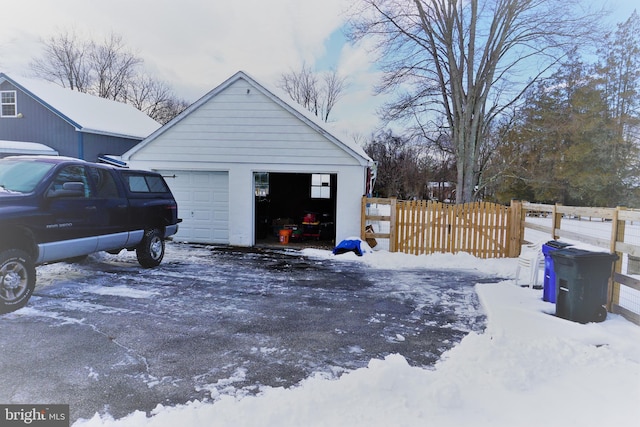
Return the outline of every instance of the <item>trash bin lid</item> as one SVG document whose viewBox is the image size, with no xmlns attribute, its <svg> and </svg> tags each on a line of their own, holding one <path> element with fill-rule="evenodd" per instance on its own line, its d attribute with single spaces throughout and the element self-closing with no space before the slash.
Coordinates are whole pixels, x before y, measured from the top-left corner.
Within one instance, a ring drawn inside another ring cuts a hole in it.
<svg viewBox="0 0 640 427">
<path fill-rule="evenodd" d="M 555 240 L 552 240 L 547 242 L 546 241 L 545 245 L 556 249 L 562 249 L 567 247 L 572 246 L 572 244 Z"/>
<path fill-rule="evenodd" d="M 572 259 L 577 260 L 583 261 L 587 261 L 591 259 L 595 260 L 598 259 L 602 260 L 606 259 L 610 261 L 614 261 L 618 259 L 618 257 L 615 253 L 601 252 L 597 252 L 571 247 L 568 248 L 562 249 L 555 251 L 551 252 L 550 255 L 554 260 L 558 258 Z"/>
</svg>

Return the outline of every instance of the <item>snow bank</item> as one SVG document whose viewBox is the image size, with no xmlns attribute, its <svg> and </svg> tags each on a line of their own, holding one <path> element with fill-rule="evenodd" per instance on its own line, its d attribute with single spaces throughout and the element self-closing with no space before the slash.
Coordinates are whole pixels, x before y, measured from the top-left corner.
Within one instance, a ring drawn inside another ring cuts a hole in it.
<svg viewBox="0 0 640 427">
<path fill-rule="evenodd" d="M 176 407 L 158 406 L 150 416 L 140 411 L 118 420 L 100 415 L 74 423 L 74 427 L 254 426 L 413 426 L 417 425 L 450 426 L 600 426 L 605 425 L 636 426 L 640 415 L 640 328 L 619 316 L 610 314 L 605 322 L 584 325 L 556 318 L 553 305 L 542 301 L 540 291 L 514 286 L 512 279 L 497 283 L 475 285 L 488 318 L 488 326 L 483 334 L 471 333 L 458 345 L 446 353 L 433 369 L 412 368 L 401 355 L 391 355 L 382 360 L 371 360 L 368 366 L 345 374 L 335 381 L 315 375 L 291 389 L 263 388 L 258 396 L 237 397 L 225 394 L 213 403 L 194 402 Z M 363 262 L 374 268 L 442 268 L 471 269 L 512 278 L 516 260 L 480 260 L 465 254 L 450 255 L 412 256 L 379 252 L 360 257 L 353 254 L 334 256 L 327 251 L 305 250 L 306 256 L 331 257 L 336 261 Z"/>
<path fill-rule="evenodd" d="M 439 253 L 428 255 L 409 255 L 399 252 L 373 251 L 361 257 L 352 252 L 338 255 L 334 255 L 329 251 L 317 249 L 305 249 L 301 251 L 305 256 L 320 258 L 327 258 L 337 262 L 360 262 L 372 268 L 391 270 L 420 269 L 442 269 L 471 270 L 501 277 L 514 277 L 516 265 L 513 259 L 481 259 L 464 252 L 455 254 Z"/>
</svg>

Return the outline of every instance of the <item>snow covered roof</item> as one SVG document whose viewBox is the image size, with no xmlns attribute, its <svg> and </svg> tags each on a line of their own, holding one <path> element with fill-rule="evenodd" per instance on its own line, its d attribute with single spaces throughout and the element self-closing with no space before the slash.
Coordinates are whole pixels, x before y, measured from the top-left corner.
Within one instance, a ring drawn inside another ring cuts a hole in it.
<svg viewBox="0 0 640 427">
<path fill-rule="evenodd" d="M 67 89 L 49 82 L 21 77 L 15 78 L 0 72 L 0 83 L 7 81 L 24 92 L 82 132 L 132 138 L 143 139 L 158 129 L 161 125 L 141 111 L 130 105 Z"/>
<path fill-rule="evenodd" d="M 58 152 L 52 148 L 46 145 L 32 142 L 10 141 L 0 140 L 0 155 L 11 154 L 23 154 L 46 155 L 58 155 Z"/>
<path fill-rule="evenodd" d="M 370 164 L 374 162 L 366 153 L 362 147 L 358 145 L 355 141 L 351 141 L 347 138 L 342 139 L 337 137 L 327 129 L 327 124 L 321 122 L 310 112 L 295 102 L 288 102 L 284 100 L 289 97 L 278 89 L 264 84 L 258 81 L 243 71 L 239 71 L 224 82 L 209 92 L 160 129 L 136 146 L 123 155 L 124 158 L 129 158 L 136 152 L 148 144 L 158 136 L 170 128 L 199 107 L 223 91 L 237 81 L 241 79 L 246 81 L 273 101 L 296 116 L 312 128 L 365 164 Z"/>
</svg>

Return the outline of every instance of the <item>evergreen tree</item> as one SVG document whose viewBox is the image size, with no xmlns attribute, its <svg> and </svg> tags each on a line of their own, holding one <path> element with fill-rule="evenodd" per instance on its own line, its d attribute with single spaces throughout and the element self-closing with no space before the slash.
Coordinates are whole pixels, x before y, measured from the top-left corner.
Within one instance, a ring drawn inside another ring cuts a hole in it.
<svg viewBox="0 0 640 427">
<path fill-rule="evenodd" d="M 635 10 L 627 21 L 618 25 L 616 31 L 605 38 L 603 44 L 599 50 L 600 59 L 597 65 L 597 71 L 600 77 L 600 82 L 607 104 L 607 113 L 613 122 L 613 127 L 609 136 L 609 143 L 612 163 L 616 165 L 617 175 L 615 181 L 619 184 L 615 190 L 619 204 L 627 206 L 638 206 L 639 202 L 637 194 L 640 184 L 637 180 L 640 170 L 638 158 L 638 150 L 640 141 L 640 17 Z"/>
<path fill-rule="evenodd" d="M 575 55 L 571 55 L 568 61 L 550 78 L 533 86 L 527 94 L 524 107 L 519 111 L 515 126 L 506 138 L 511 142 L 505 146 L 512 152 L 501 152 L 502 156 L 514 156 L 517 160 L 507 168 L 508 181 L 502 182 L 518 189 L 518 194 L 511 194 L 518 199 L 533 195 L 535 202 L 556 202 L 573 205 L 606 205 L 615 204 L 615 169 L 611 163 L 610 135 L 613 125 L 608 115 L 604 94 L 593 77 L 591 68 L 583 64 Z"/>
<path fill-rule="evenodd" d="M 640 182 L 637 178 L 640 171 L 639 147 L 640 140 L 640 18 L 635 11 L 628 20 L 618 26 L 616 31 L 605 37 L 599 51 L 599 59 L 596 64 L 586 64 L 573 52 L 551 77 L 532 86 L 526 94 L 522 107 L 515 114 L 513 124 L 498 152 L 499 165 L 493 167 L 502 167 L 501 179 L 494 189 L 496 198 L 500 201 L 516 198 L 539 202 L 556 202 L 573 205 L 606 206 L 622 205 L 632 207 L 639 206 Z"/>
</svg>

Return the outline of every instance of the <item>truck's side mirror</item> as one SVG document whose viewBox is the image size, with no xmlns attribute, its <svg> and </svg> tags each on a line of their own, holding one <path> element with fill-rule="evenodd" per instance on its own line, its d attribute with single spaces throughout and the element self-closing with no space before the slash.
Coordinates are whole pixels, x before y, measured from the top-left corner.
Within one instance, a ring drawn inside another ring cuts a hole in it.
<svg viewBox="0 0 640 427">
<path fill-rule="evenodd" d="M 50 188 L 46 196 L 50 198 L 69 197 L 85 197 L 85 187 L 84 183 L 80 182 L 64 182 L 61 189 Z"/>
</svg>

